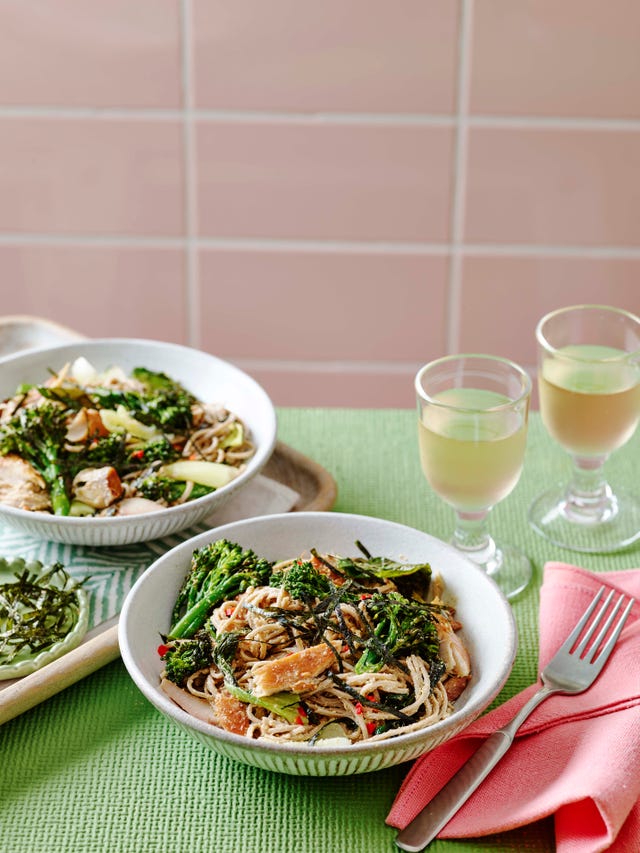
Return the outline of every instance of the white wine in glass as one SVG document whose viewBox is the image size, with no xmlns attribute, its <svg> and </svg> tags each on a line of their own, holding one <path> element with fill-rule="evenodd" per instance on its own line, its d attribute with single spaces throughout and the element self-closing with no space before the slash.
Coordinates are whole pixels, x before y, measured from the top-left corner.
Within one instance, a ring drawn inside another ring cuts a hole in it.
<svg viewBox="0 0 640 853">
<path fill-rule="evenodd" d="M 482 566 L 496 581 L 507 597 L 512 597 L 525 588 L 531 578 L 531 564 L 524 555 L 511 546 L 498 545 L 488 533 L 487 518 L 491 508 L 509 494 L 518 482 L 523 465 L 526 443 L 528 408 L 531 384 L 527 375 L 521 368 L 505 359 L 480 355 L 461 355 L 442 358 L 421 368 L 416 377 L 420 461 L 426 478 L 436 494 L 455 509 L 457 522 L 451 542 L 467 556 Z"/>
<path fill-rule="evenodd" d="M 609 455 L 625 445 L 634 433 L 640 418 L 640 319 L 625 311 L 607 306 L 582 305 L 559 309 L 541 319 L 536 331 L 538 346 L 538 376 L 541 417 L 548 432 L 573 458 L 573 476 L 569 483 L 557 485 L 538 497 L 529 511 L 530 521 L 535 530 L 554 543 L 574 550 L 588 552 L 609 552 L 623 549 L 640 537 L 640 501 L 636 497 L 613 491 L 604 476 L 604 463 Z"/>
</svg>

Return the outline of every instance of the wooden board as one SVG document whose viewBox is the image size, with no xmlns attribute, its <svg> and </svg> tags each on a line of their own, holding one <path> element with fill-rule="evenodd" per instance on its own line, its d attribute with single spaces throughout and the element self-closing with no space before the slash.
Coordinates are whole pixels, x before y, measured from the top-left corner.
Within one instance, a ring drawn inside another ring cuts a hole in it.
<svg viewBox="0 0 640 853">
<path fill-rule="evenodd" d="M 323 467 L 313 460 L 285 444 L 277 441 L 276 447 L 269 461 L 261 473 L 265 476 L 290 487 L 299 494 L 300 498 L 293 508 L 293 511 L 322 511 L 329 510 L 335 502 L 337 495 L 337 488 L 335 480 Z"/>
<path fill-rule="evenodd" d="M 111 662 L 119 656 L 118 633 L 118 617 L 116 616 L 90 631 L 79 646 L 36 672 L 10 682 L 0 682 L 0 725 L 19 715 Z M 322 466 L 284 443 L 278 442 L 271 458 L 261 473 L 295 490 L 301 496 L 291 511 L 325 511 L 331 509 L 337 496 L 336 481 Z"/>
</svg>

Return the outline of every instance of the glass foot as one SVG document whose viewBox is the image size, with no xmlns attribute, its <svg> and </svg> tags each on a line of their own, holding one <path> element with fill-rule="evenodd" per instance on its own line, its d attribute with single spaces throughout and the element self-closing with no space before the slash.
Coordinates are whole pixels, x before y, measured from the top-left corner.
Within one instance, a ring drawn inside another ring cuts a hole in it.
<svg viewBox="0 0 640 853">
<path fill-rule="evenodd" d="M 565 485 L 555 487 L 540 495 L 532 504 L 529 511 L 529 521 L 535 531 L 552 543 L 574 551 L 589 553 L 611 553 L 625 549 L 640 538 L 640 499 L 636 496 L 622 492 L 612 493 L 609 487 L 598 501 L 589 500 L 579 494 L 572 494 Z"/>
<path fill-rule="evenodd" d="M 477 549 L 469 549 L 460 546 L 460 542 L 454 537 L 452 543 L 460 552 L 483 568 L 489 577 L 493 579 L 507 599 L 512 599 L 524 590 L 530 582 L 532 577 L 532 568 L 530 560 L 518 549 L 509 545 L 497 545 L 491 538 L 485 548 Z"/>
</svg>

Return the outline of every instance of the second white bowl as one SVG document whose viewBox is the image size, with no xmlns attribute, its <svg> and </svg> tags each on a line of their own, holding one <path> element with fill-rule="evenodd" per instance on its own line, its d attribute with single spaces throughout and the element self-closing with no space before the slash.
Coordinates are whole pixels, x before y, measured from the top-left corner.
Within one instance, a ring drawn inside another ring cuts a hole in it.
<svg viewBox="0 0 640 853">
<path fill-rule="evenodd" d="M 382 519 L 341 513 L 293 513 L 248 519 L 216 528 L 179 545 L 155 562 L 139 579 L 126 598 L 120 618 L 119 639 L 123 661 L 135 683 L 153 706 L 203 745 L 233 759 L 273 771 L 301 775 L 343 775 L 373 771 L 416 758 L 452 737 L 472 722 L 498 694 L 511 671 L 517 648 L 517 633 L 511 608 L 495 583 L 484 572 L 445 543 L 421 531 Z M 454 714 L 430 727 L 373 743 L 361 742 L 345 746 L 333 746 L 264 742 L 236 735 L 196 719 L 180 708 L 161 690 L 160 680 L 163 664 L 157 653 L 160 635 L 168 633 L 174 601 L 188 569 L 193 551 L 219 538 L 227 538 L 271 560 L 293 557 L 313 549 L 343 556 L 359 556 L 355 541 L 360 540 L 372 554 L 410 562 L 430 562 L 434 574 L 440 574 L 446 585 L 446 598 L 456 603 L 456 618 L 462 622 L 461 638 L 468 648 L 472 663 L 472 679 L 455 706 Z"/>
</svg>

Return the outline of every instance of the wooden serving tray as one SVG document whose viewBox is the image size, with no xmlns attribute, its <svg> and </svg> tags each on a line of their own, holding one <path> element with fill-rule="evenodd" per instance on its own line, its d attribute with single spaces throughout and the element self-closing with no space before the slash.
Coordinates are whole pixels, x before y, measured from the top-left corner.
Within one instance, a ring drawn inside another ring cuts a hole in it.
<svg viewBox="0 0 640 853">
<path fill-rule="evenodd" d="M 297 492 L 301 496 L 291 511 L 326 511 L 332 507 L 337 497 L 337 487 L 334 478 L 318 463 L 278 440 L 273 454 L 261 473 L 265 476 L 287 486 Z"/>
<path fill-rule="evenodd" d="M 81 644 L 60 658 L 31 674 L 12 681 L 0 682 L 0 725 L 19 715 L 111 662 L 119 656 L 118 633 L 118 615 L 88 632 Z M 325 511 L 331 509 L 337 496 L 337 487 L 334 479 L 322 466 L 284 443 L 277 442 L 273 455 L 262 471 L 262 475 L 285 485 L 297 492 L 300 497 L 291 511 Z"/>
</svg>

